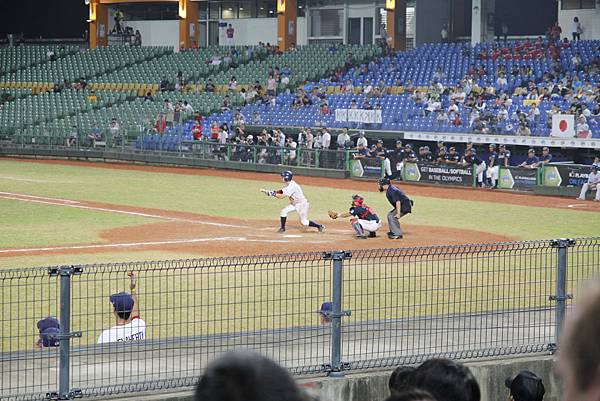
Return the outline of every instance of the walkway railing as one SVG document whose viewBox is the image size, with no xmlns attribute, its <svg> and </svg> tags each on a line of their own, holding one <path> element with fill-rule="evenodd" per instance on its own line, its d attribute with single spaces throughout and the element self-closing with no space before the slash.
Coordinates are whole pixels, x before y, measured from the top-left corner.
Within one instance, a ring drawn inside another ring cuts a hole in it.
<svg viewBox="0 0 600 401">
<path fill-rule="evenodd" d="M 66 266 L 0 271 L 1 334 L 0 373 L 0 399 L 10 400 L 69 399 L 79 396 L 92 396 L 192 386 L 209 362 L 227 350 L 242 348 L 257 350 L 285 366 L 295 375 L 317 374 L 342 375 L 347 371 L 414 363 L 436 356 L 463 359 L 555 351 L 571 298 L 577 299 L 580 282 L 600 273 L 600 238 L 585 238 L 486 244 L 350 251 L 170 261 Z M 109 295 L 131 290 L 130 271 L 137 277 L 134 291 L 145 328 L 134 318 L 131 332 L 118 326 Z M 48 316 L 58 317 L 61 328 L 46 336 L 41 348 L 36 345 L 40 337 L 35 323 Z M 112 340 L 126 336 L 126 341 L 98 343 L 103 332 L 115 325 Z M 57 340 L 58 346 L 44 347 Z"/>
</svg>

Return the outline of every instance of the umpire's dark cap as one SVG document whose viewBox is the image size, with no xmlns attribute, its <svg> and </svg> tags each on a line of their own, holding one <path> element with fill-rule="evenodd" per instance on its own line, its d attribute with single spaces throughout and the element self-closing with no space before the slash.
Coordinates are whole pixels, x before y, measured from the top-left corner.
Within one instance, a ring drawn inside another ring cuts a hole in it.
<svg viewBox="0 0 600 401">
<path fill-rule="evenodd" d="M 542 401 L 545 393 L 545 389 L 541 378 L 531 371 L 524 370 L 515 376 L 506 378 L 505 383 L 506 387 L 510 389 L 510 392 L 514 401 Z"/>
<path fill-rule="evenodd" d="M 390 179 L 386 177 L 382 178 L 378 181 L 378 183 L 380 186 L 386 185 L 390 185 Z"/>
</svg>

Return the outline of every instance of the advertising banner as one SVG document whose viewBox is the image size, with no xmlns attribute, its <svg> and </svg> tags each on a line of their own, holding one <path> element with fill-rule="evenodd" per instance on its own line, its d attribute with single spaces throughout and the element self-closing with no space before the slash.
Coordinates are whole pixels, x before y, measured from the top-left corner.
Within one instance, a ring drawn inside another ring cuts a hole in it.
<svg viewBox="0 0 600 401">
<path fill-rule="evenodd" d="M 352 177 L 363 178 L 374 178 L 378 179 L 382 177 L 382 160 L 378 158 L 362 158 L 360 159 L 355 159 L 350 161 L 350 173 Z"/>
<path fill-rule="evenodd" d="M 589 173 L 591 170 L 590 166 L 580 165 L 550 165 L 544 167 L 543 174 L 543 185 L 546 186 L 556 187 L 561 186 L 581 186 L 587 181 Z"/>
<path fill-rule="evenodd" d="M 441 164 L 422 162 L 416 163 L 404 163 L 403 180 L 407 181 L 435 183 L 468 186 L 473 186 L 474 180 L 473 170 L 471 166 L 467 166 L 450 164 Z"/>
<path fill-rule="evenodd" d="M 501 167 L 499 173 L 499 178 L 498 187 L 505 189 L 533 190 L 537 183 L 538 171 L 537 167 L 533 169 L 517 167 Z"/>
</svg>

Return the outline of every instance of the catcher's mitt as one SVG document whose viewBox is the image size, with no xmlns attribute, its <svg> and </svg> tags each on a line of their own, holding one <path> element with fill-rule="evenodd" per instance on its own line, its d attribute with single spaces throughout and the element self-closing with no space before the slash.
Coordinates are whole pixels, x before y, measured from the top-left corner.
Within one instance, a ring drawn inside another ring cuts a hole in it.
<svg viewBox="0 0 600 401">
<path fill-rule="evenodd" d="M 338 212 L 330 210 L 329 209 L 328 214 L 331 219 L 337 219 L 338 217 Z"/>
</svg>

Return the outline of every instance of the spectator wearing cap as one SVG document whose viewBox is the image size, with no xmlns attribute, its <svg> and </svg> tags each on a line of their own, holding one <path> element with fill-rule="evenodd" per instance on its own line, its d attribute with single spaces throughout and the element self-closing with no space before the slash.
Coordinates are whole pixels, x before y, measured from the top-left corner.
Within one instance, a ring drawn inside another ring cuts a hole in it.
<svg viewBox="0 0 600 401">
<path fill-rule="evenodd" d="M 110 300 L 112 311 L 116 321 L 116 325 L 103 331 L 98 339 L 98 344 L 105 343 L 144 340 L 146 337 L 146 324 L 144 320 L 140 318 L 139 303 L 137 295 L 135 291 L 137 282 L 137 279 L 134 272 L 129 272 L 128 275 L 130 279 L 130 289 L 131 293 L 121 292 L 111 295 Z"/>
<path fill-rule="evenodd" d="M 416 155 L 411 144 L 407 144 L 405 145 L 404 154 L 404 162 L 414 163 L 418 160 Z"/>
<path fill-rule="evenodd" d="M 450 164 L 457 164 L 459 163 L 461 158 L 459 154 L 454 146 L 451 146 L 448 151 L 444 156 L 444 162 Z"/>
<path fill-rule="evenodd" d="M 374 149 L 372 156 L 376 157 L 382 160 L 384 160 L 386 156 L 387 151 L 385 147 L 382 139 L 379 139 Z"/>
<path fill-rule="evenodd" d="M 35 345 L 38 348 L 55 347 L 59 347 L 59 339 L 55 337 L 60 333 L 60 324 L 58 320 L 54 317 L 47 317 L 42 319 L 37 322 L 37 328 L 39 331 L 39 338 Z"/>
<path fill-rule="evenodd" d="M 510 390 L 509 400 L 514 401 L 542 401 L 545 393 L 545 389 L 541 378 L 531 371 L 523 370 L 515 376 L 506 378 L 505 383 L 506 387 Z"/>
<path fill-rule="evenodd" d="M 485 161 L 478 157 L 477 153 L 475 148 L 471 146 L 471 147 L 467 148 L 465 157 L 464 158 L 464 163 L 475 167 L 475 173 L 477 177 L 478 184 L 484 189 L 485 185 L 483 181 L 483 175 L 487 168 Z"/>
<path fill-rule="evenodd" d="M 318 312 L 320 317 L 320 323 L 324 325 L 327 324 L 331 323 L 331 317 L 330 315 L 333 310 L 333 303 L 329 301 L 325 301 L 327 302 L 323 302 Z"/>
<path fill-rule="evenodd" d="M 511 153 L 507 148 L 506 150 L 506 145 L 502 144 L 499 147 L 498 158 L 498 162 L 499 166 L 507 167 L 510 165 L 510 161 Z"/>
<path fill-rule="evenodd" d="M 536 168 L 539 162 L 539 158 L 535 155 L 535 150 L 533 149 L 529 149 L 528 152 L 528 156 L 526 160 L 520 164 L 519 163 L 519 167 L 529 168 L 531 169 Z"/>
<path fill-rule="evenodd" d="M 542 151 L 542 155 L 538 164 L 538 166 L 542 166 L 548 164 L 552 161 L 553 157 L 551 153 L 550 152 L 548 147 L 543 147 Z"/>
</svg>

